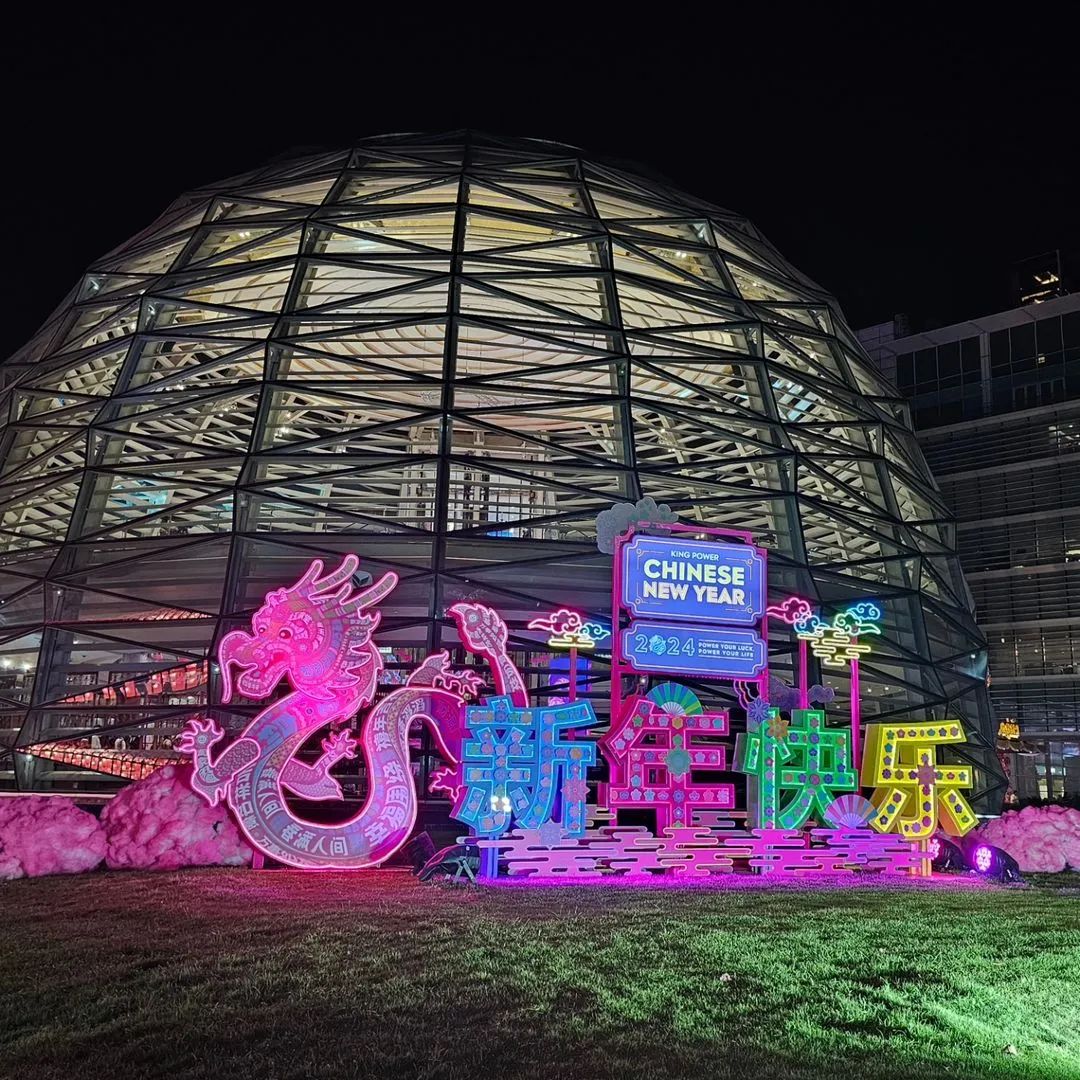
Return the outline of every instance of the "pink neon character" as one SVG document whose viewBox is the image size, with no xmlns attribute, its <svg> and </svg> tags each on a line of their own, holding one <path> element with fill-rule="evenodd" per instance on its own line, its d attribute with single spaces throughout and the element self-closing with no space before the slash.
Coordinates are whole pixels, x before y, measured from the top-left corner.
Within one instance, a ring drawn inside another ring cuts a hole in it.
<svg viewBox="0 0 1080 1080">
<path fill-rule="evenodd" d="M 691 825 L 696 813 L 703 810 L 730 810 L 735 805 L 733 784 L 694 781 L 693 769 L 717 771 L 726 769 L 726 748 L 710 740 L 728 734 L 728 715 L 724 712 L 684 715 L 668 713 L 648 698 L 633 698 L 627 704 L 623 721 L 617 724 L 600 740 L 600 748 L 610 767 L 610 781 L 606 789 L 608 806 L 611 811 L 648 809 L 656 811 L 657 829 Z"/>
</svg>

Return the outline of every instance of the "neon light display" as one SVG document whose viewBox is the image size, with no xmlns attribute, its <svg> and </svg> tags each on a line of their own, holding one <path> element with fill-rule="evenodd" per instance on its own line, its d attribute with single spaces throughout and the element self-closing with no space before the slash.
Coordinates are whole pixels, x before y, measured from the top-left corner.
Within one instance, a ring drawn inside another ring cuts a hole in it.
<svg viewBox="0 0 1080 1080">
<path fill-rule="evenodd" d="M 813 814 L 821 821 L 827 821 L 827 811 L 838 793 L 857 789 L 857 778 L 851 763 L 850 737 L 847 731 L 827 728 L 824 711 L 793 709 L 790 722 L 782 717 L 774 707 L 766 721 L 737 739 L 735 767 L 749 776 L 748 807 L 753 824 L 760 828 L 798 829 Z"/>
<path fill-rule="evenodd" d="M 868 724 L 866 752 L 863 763 L 862 784 L 876 787 L 872 799 L 878 812 L 870 824 L 880 832 L 896 831 L 909 840 L 929 839 L 940 827 L 952 835 L 964 835 L 978 822 L 962 791 L 972 786 L 971 767 L 936 763 L 937 746 L 962 743 L 966 740 L 962 725 L 955 720 L 940 723 L 905 726 Z"/>
<path fill-rule="evenodd" d="M 224 733 L 212 720 L 192 722 L 175 747 L 195 760 L 192 787 L 212 805 L 225 798 L 249 841 L 259 851 L 284 864 L 304 868 L 360 869 L 385 861 L 406 841 L 416 819 L 417 803 L 408 750 L 409 731 L 417 720 L 429 725 L 438 750 L 449 764 L 439 775 L 444 784 L 452 784 L 459 767 L 462 707 L 466 696 L 476 693 L 481 681 L 476 672 L 452 670 L 445 652 L 432 655 L 411 675 L 407 685 L 390 693 L 362 720 L 360 742 L 371 783 L 367 800 L 355 818 L 337 825 L 317 825 L 297 817 L 285 802 L 286 789 L 309 800 L 341 799 L 341 787 L 329 772 L 333 765 L 356 754 L 358 743 L 342 725 L 374 698 L 383 660 L 372 638 L 381 616 L 370 608 L 391 594 L 398 577 L 389 572 L 368 588 L 357 590 L 350 584 L 359 559 L 348 554 L 337 569 L 324 575 L 322 561 L 316 560 L 292 587 L 272 591 L 251 620 L 252 634 L 237 630 L 223 637 L 217 652 L 227 703 L 235 691 L 252 700 L 265 699 L 284 678 L 292 690 L 262 710 L 231 745 L 215 758 L 210 753 Z M 451 610 L 465 646 L 489 658 L 500 690 L 509 682 L 516 693 L 524 688 L 505 651 L 506 630 L 498 616 L 479 605 L 458 605 Z M 309 766 L 293 756 L 315 732 L 329 727 L 321 759 Z"/>
<path fill-rule="evenodd" d="M 765 610 L 765 560 L 753 546 L 636 535 L 621 548 L 622 586 L 622 603 L 633 615 L 748 625 L 761 620 Z"/>
<path fill-rule="evenodd" d="M 597 622 L 585 620 L 580 613 L 566 608 L 562 608 L 551 614 L 531 620 L 527 625 L 531 630 L 545 630 L 549 632 L 547 643 L 550 648 L 592 650 L 601 641 L 610 636 L 610 631 Z"/>
<path fill-rule="evenodd" d="M 165 751 L 125 750 L 79 746 L 69 740 L 35 744 L 20 748 L 20 752 L 65 765 L 78 767 L 131 780 L 142 780 L 162 766 L 180 761 L 180 755 Z"/>
<path fill-rule="evenodd" d="M 500 838 L 478 841 L 481 848 L 500 852 L 511 878 L 548 877 L 567 880 L 629 877 L 663 887 L 666 879 L 709 878 L 749 869 L 802 876 L 867 871 L 892 874 L 912 872 L 924 859 L 916 846 L 893 835 L 882 835 L 867 829 L 755 830 L 750 834 L 735 829 L 667 828 L 658 837 L 639 826 L 606 826 L 591 830 L 584 839 L 547 842 L 536 830 L 514 830 Z"/>
<path fill-rule="evenodd" d="M 453 816 L 471 827 L 478 836 L 499 836 L 514 822 L 521 828 L 547 829 L 550 835 L 580 836 L 585 830 L 586 767 L 595 764 L 596 748 L 593 742 L 564 740 L 564 733 L 588 728 L 597 722 L 591 702 L 564 703 L 553 707 L 518 708 L 504 695 L 466 709 L 466 727 L 461 766 L 463 784 L 456 797 Z M 552 818 L 556 805 L 561 806 L 557 822 Z"/>
<path fill-rule="evenodd" d="M 881 633 L 879 622 L 882 616 L 881 608 L 873 602 L 863 601 L 834 615 L 832 623 L 827 623 L 811 613 L 792 621 L 798 638 L 809 642 L 814 656 L 831 666 L 842 666 L 850 661 L 855 661 L 871 651 L 871 646 L 857 639 L 862 636 Z"/>
<path fill-rule="evenodd" d="M 726 769 L 726 749 L 715 740 L 729 732 L 727 712 L 697 712 L 690 714 L 666 711 L 663 706 L 647 698 L 632 699 L 621 723 L 614 726 L 600 741 L 602 754 L 610 766 L 610 781 L 606 788 L 607 804 L 612 811 L 647 808 L 655 811 L 658 830 L 692 824 L 699 812 L 734 809 L 735 803 L 734 786 L 728 782 L 694 780 L 694 771 L 720 771 Z"/>
<path fill-rule="evenodd" d="M 740 859 L 750 868 L 800 873 L 861 868 L 894 869 L 927 865 L 925 853 L 914 849 L 942 823 L 952 832 L 965 833 L 976 821 L 961 791 L 971 785 L 971 769 L 935 763 L 936 746 L 964 741 L 961 724 L 871 727 L 863 782 L 876 788 L 872 802 L 858 794 L 850 734 L 828 727 L 823 710 L 792 707 L 789 718 L 769 704 L 765 627 L 704 626 L 639 619 L 619 632 L 623 653 L 635 668 L 668 672 L 681 666 L 732 682 L 750 729 L 736 741 L 735 768 L 747 775 L 750 835 L 734 827 L 735 787 L 721 776 L 727 769 L 728 713 L 704 708 L 690 688 L 669 681 L 628 699 L 599 743 L 610 774 L 590 808 L 587 770 L 596 763 L 596 743 L 587 735 L 598 719 L 589 700 L 530 705 L 524 678 L 510 657 L 508 625 L 483 604 L 461 603 L 449 608 L 463 646 L 490 666 L 495 694 L 478 704 L 467 704 L 483 685 L 476 670 L 454 670 L 446 650 L 429 656 L 396 686 L 381 678 L 386 651 L 372 641 L 381 617 L 375 606 L 393 592 L 398 578 L 391 572 L 366 587 L 353 585 L 358 559 L 350 554 L 330 573 L 316 560 L 293 586 L 271 591 L 251 621 L 251 630 L 228 633 L 218 647 L 224 698 L 267 699 L 284 679 L 290 691 L 261 710 L 234 742 L 215 755 L 224 732 L 211 720 L 190 722 L 175 749 L 194 758 L 193 788 L 212 805 L 225 798 L 247 839 L 260 853 L 286 865 L 310 869 L 361 869 L 383 863 L 407 841 L 417 817 L 417 795 L 409 760 L 409 733 L 416 722 L 427 724 L 444 763 L 432 776 L 431 789 L 449 794 L 455 818 L 468 826 L 481 845 L 482 876 L 496 873 L 498 851 L 555 873 L 648 872 L 705 874 L 730 871 Z M 367 800 L 353 819 L 329 826 L 306 821 L 289 807 L 286 792 L 311 801 L 343 798 L 333 767 L 362 753 L 369 782 Z M 600 636 L 582 616 L 566 607 L 528 624 L 557 638 L 571 653 Z M 604 824 L 620 811 L 648 808 L 656 813 L 656 832 Z M 808 602 L 794 597 L 767 612 L 798 629 L 809 625 Z M 878 608 L 866 602 L 836 617 L 854 639 Z M 322 753 L 312 765 L 298 760 L 297 752 L 322 731 Z M 744 545 L 745 566 L 754 566 L 754 549 Z M 359 713 L 358 739 L 346 725 Z M 805 831 L 810 820 L 829 828 Z"/>
<path fill-rule="evenodd" d="M 767 663 L 766 644 L 755 630 L 668 625 L 641 619 L 622 631 L 621 648 L 624 659 L 635 671 L 699 675 L 712 678 L 749 679 L 757 677 L 765 670 Z"/>
<path fill-rule="evenodd" d="M 791 596 L 778 605 L 770 605 L 767 609 L 766 613 L 769 617 L 776 618 L 790 625 L 797 625 L 809 622 L 813 616 L 813 609 L 810 602 L 797 596 Z"/>
</svg>

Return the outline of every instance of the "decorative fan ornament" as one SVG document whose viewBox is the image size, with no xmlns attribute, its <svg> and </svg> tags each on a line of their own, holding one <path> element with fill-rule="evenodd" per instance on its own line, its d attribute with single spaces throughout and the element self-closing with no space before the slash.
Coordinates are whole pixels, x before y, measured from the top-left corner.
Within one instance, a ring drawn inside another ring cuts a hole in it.
<svg viewBox="0 0 1080 1080">
<path fill-rule="evenodd" d="M 858 794 L 845 794 L 834 800 L 826 810 L 824 816 L 828 824 L 836 828 L 857 828 L 865 826 L 876 813 L 875 807 L 868 799 Z"/>
<path fill-rule="evenodd" d="M 685 686 L 672 682 L 666 682 L 656 686 L 648 693 L 647 698 L 668 714 L 681 716 L 698 715 L 703 712 L 703 707 L 697 696 Z"/>
</svg>

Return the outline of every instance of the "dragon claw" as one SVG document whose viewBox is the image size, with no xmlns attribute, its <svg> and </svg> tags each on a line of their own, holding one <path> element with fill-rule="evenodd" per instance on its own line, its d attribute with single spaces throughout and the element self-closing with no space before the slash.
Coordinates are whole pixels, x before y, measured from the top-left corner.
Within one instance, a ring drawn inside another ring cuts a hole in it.
<svg viewBox="0 0 1080 1080">
<path fill-rule="evenodd" d="M 358 744 L 349 729 L 344 729 L 334 733 L 323 739 L 321 744 L 325 754 L 331 757 L 336 761 L 343 759 L 351 760 L 356 758 Z"/>
<path fill-rule="evenodd" d="M 207 751 L 224 737 L 224 732 L 211 718 L 204 721 L 194 720 L 190 721 L 187 727 L 174 742 L 174 749 L 183 754 L 194 755 L 200 751 Z"/>
</svg>

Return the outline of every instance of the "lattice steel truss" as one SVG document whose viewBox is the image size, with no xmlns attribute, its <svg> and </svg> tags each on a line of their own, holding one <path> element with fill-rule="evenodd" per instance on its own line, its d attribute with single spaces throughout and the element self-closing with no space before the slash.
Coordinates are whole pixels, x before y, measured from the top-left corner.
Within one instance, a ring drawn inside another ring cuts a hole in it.
<svg viewBox="0 0 1080 1080">
<path fill-rule="evenodd" d="M 373 138 L 350 150 L 285 161 L 183 196 L 147 230 L 96 263 L 35 338 L 0 368 L 4 426 L 0 438 L 0 771 L 3 783 L 33 790 L 116 783 L 17 749 L 75 737 L 158 750 L 189 717 L 210 712 L 235 729 L 251 710 L 222 710 L 208 659 L 217 636 L 250 613 L 268 588 L 291 581 L 314 555 L 358 551 L 367 569 L 402 574 L 379 629 L 392 680 L 427 650 L 455 642 L 443 612 L 459 598 L 485 599 L 517 629 L 518 658 L 543 695 L 552 659 L 526 621 L 568 600 L 596 614 L 609 613 L 610 558 L 596 551 L 594 517 L 613 502 L 653 495 L 689 519 L 750 530 L 769 548 L 773 593 L 798 592 L 828 605 L 871 596 L 884 601 L 885 635 L 863 667 L 864 716 L 964 717 L 988 808 L 1000 783 L 985 687 L 985 648 L 956 559 L 953 525 L 913 438 L 905 404 L 866 359 L 831 297 L 785 262 L 747 220 L 556 143 L 459 134 Z M 606 671 L 597 661 L 589 675 L 603 712 Z M 774 634 L 774 664 L 782 675 L 791 644 Z"/>
</svg>

